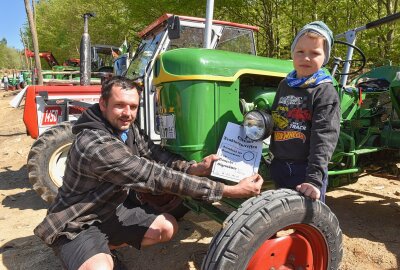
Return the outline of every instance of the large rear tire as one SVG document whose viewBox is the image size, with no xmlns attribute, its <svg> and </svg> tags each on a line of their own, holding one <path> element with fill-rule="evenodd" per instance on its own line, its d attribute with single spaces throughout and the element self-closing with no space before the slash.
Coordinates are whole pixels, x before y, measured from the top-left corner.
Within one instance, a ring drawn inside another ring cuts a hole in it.
<svg viewBox="0 0 400 270">
<path fill-rule="evenodd" d="M 324 203 L 307 198 L 292 190 L 282 189 L 263 192 L 261 196 L 252 198 L 243 203 L 239 209 L 228 216 L 221 231 L 214 237 L 202 265 L 202 270 L 241 270 L 246 269 L 250 270 L 261 269 L 313 269 L 317 270 L 338 269 L 341 261 L 343 251 L 342 244 L 342 233 L 337 218 Z"/>
<path fill-rule="evenodd" d="M 50 128 L 40 135 L 38 139 L 33 144 L 29 153 L 27 163 L 29 179 L 30 183 L 33 185 L 33 189 L 39 194 L 44 201 L 51 203 L 54 199 L 58 191 L 58 188 L 62 185 L 67 155 L 75 135 L 72 134 L 72 125 L 68 122 L 64 122 Z"/>
</svg>

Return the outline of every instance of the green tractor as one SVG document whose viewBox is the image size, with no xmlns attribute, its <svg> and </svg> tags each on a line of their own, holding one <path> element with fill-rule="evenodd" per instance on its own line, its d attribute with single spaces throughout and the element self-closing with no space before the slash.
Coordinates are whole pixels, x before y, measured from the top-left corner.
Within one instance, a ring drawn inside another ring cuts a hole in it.
<svg viewBox="0 0 400 270">
<path fill-rule="evenodd" d="M 193 34 L 196 30 L 186 26 L 188 16 L 183 19 L 170 16 L 165 22 L 164 27 L 154 27 L 157 32 L 148 36 L 144 30 L 143 39 L 125 75 L 129 78 L 144 81 L 143 100 L 139 116 L 140 124 L 149 137 L 171 151 L 179 154 L 186 159 L 199 161 L 206 156 L 216 152 L 228 123 L 241 124 L 245 114 L 255 109 L 266 110 L 272 103 L 278 83 L 293 69 L 291 61 L 256 56 L 253 35 L 249 28 L 236 29 L 232 24 L 217 22 L 211 39 L 212 49 L 201 48 L 202 44 L 193 40 Z M 342 235 L 337 218 L 324 203 L 307 198 L 292 190 L 273 190 L 272 181 L 266 181 L 262 195 L 248 200 L 223 199 L 220 205 L 204 203 L 185 197 L 185 205 L 197 213 L 203 213 L 222 224 L 222 229 L 214 238 L 202 265 L 204 269 L 338 269 L 342 256 Z M 267 163 L 268 151 L 268 138 L 264 143 L 263 155 L 259 170 L 265 180 L 269 180 Z M 202 23 L 199 19 L 192 18 L 191 26 Z M 220 178 L 213 178 L 217 181 L 230 182 Z"/>
<path fill-rule="evenodd" d="M 217 50 L 199 49 L 179 49 L 161 54 L 155 63 L 154 79 L 160 127 L 155 129 L 160 132 L 162 145 L 168 149 L 183 156 L 189 160 L 199 160 L 212 153 L 216 153 L 228 122 L 242 124 L 245 114 L 253 110 L 267 110 L 272 103 L 278 83 L 293 69 L 291 61 L 281 60 Z M 289 190 L 272 190 L 272 181 L 266 181 L 262 195 L 248 200 L 222 199 L 223 208 L 186 198 L 186 206 L 199 213 L 204 213 L 224 225 L 213 241 L 203 262 L 202 269 L 300 269 L 308 269 L 337 269 L 342 256 L 341 233 L 337 219 L 327 206 L 319 201 L 314 201 Z M 263 175 L 265 181 L 269 179 L 267 162 L 262 162 L 259 172 Z M 268 139 L 264 143 L 264 158 L 268 157 Z M 215 179 L 219 181 L 229 182 L 222 179 Z"/>
<path fill-rule="evenodd" d="M 228 51 L 193 48 L 181 48 L 162 53 L 150 63 L 153 87 L 145 91 L 144 102 L 152 105 L 154 116 L 149 123 L 154 130 L 153 137 L 160 136 L 162 146 L 190 160 L 199 160 L 212 153 L 216 153 L 228 122 L 247 126 L 246 115 L 253 111 L 268 111 L 272 103 L 277 85 L 293 68 L 291 62 Z M 272 185 L 268 176 L 269 142 L 267 138 L 263 142 L 264 148 L 259 171 L 266 181 L 262 195 L 245 201 L 241 200 L 222 199 L 222 207 L 199 202 L 189 198 L 185 199 L 186 206 L 199 213 L 204 213 L 222 224 L 222 230 L 214 237 L 201 269 L 338 269 L 342 255 L 342 235 L 337 219 L 325 204 L 304 197 L 293 191 L 285 190 L 271 190 Z M 359 71 L 364 67 L 366 59 L 362 51 L 354 45 L 356 33 L 400 18 L 400 12 L 337 36 L 337 40 L 347 36 L 347 41 L 336 42 L 348 47 L 346 59 L 334 58 L 332 73 L 337 79 L 335 84 L 341 100 L 342 119 L 339 142 L 329 168 L 330 187 L 352 183 L 363 169 L 362 158 L 378 152 L 393 151 L 398 155 L 400 146 L 400 67 L 386 66 L 374 69 L 355 78 L 347 84 L 348 76 Z M 130 73 L 131 66 L 126 74 L 133 79 L 150 77 L 145 73 Z M 267 124 L 261 114 L 256 124 L 259 130 L 265 129 Z M 351 71 L 351 62 L 361 62 L 359 70 Z M 353 59 L 353 50 L 359 53 L 359 58 Z M 239 42 L 231 47 L 241 47 Z M 230 182 L 219 178 L 215 181 Z M 343 65 L 343 71 L 338 71 Z"/>
<path fill-rule="evenodd" d="M 335 59 L 337 64 L 343 63 L 343 70 L 339 73 L 335 67 L 333 71 L 339 80 L 338 90 L 341 101 L 341 108 L 342 114 L 340 135 L 337 147 L 331 161 L 331 166 L 328 173 L 330 177 L 330 186 L 335 187 L 355 182 L 358 176 L 368 165 L 375 164 L 384 157 L 391 157 L 398 160 L 400 156 L 400 87 L 400 67 L 388 65 L 374 68 L 365 73 L 359 74 L 366 62 L 366 58 L 362 50 L 355 45 L 356 33 L 386 23 L 391 22 L 400 18 L 400 12 L 389 16 L 336 36 L 336 46 L 344 45 L 348 47 L 346 60 Z M 351 62 L 361 62 L 357 69 L 351 70 Z M 351 80 L 347 83 L 349 75 L 356 75 Z M 352 59 L 353 51 L 358 55 L 356 59 Z M 341 41 L 344 37 L 347 41 Z M 384 165 L 388 167 L 389 163 Z"/>
</svg>

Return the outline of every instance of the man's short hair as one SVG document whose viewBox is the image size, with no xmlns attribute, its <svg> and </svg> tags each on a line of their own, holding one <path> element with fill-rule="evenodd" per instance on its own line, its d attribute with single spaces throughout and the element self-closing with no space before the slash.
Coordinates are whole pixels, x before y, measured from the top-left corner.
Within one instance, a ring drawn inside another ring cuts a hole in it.
<svg viewBox="0 0 400 270">
<path fill-rule="evenodd" d="M 101 90 L 101 98 L 108 102 L 113 87 L 116 86 L 120 87 L 125 90 L 136 89 L 140 95 L 142 90 L 142 86 L 137 82 L 133 80 L 120 76 L 114 76 L 110 78 L 110 79 L 103 82 Z"/>
</svg>

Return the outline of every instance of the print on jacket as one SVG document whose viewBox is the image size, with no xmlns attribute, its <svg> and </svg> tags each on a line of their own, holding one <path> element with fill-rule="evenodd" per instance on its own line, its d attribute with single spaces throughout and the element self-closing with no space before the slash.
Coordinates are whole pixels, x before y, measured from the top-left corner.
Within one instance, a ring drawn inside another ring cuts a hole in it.
<svg viewBox="0 0 400 270">
<path fill-rule="evenodd" d="M 275 124 L 274 137 L 274 141 L 301 140 L 304 144 L 306 137 L 303 132 L 310 128 L 311 122 L 311 113 L 309 109 L 307 109 L 307 96 L 297 97 L 293 95 L 288 96 L 280 97 L 278 103 L 276 110 L 272 112 L 272 116 Z"/>
</svg>

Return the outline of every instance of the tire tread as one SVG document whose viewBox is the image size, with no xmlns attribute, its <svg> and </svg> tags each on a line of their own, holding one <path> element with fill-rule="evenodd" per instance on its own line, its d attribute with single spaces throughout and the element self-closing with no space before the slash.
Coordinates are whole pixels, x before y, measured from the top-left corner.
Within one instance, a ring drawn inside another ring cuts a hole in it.
<svg viewBox="0 0 400 270">
<path fill-rule="evenodd" d="M 70 122 L 64 122 L 59 124 L 48 129 L 38 137 L 38 138 L 33 144 L 28 155 L 27 162 L 27 166 L 29 182 L 32 184 L 34 190 L 40 195 L 42 199 L 48 203 L 51 203 L 54 199 L 56 195 L 54 191 L 49 188 L 45 178 L 50 176 L 45 175 L 49 173 L 45 171 L 48 169 L 48 165 L 45 164 L 49 157 L 45 154 L 49 149 L 53 149 L 56 144 L 60 142 L 72 141 L 74 137 L 72 134 L 72 126 Z"/>
<path fill-rule="evenodd" d="M 245 256 L 236 250 L 232 250 L 232 248 L 239 249 L 243 248 L 243 242 L 249 242 L 249 235 L 256 235 L 256 232 L 251 230 L 253 223 L 266 228 L 273 222 L 280 222 L 279 217 L 283 215 L 297 215 L 310 224 L 317 228 L 325 235 L 331 256 L 330 259 L 330 269 L 337 269 L 341 259 L 343 251 L 342 242 L 342 233 L 336 216 L 330 211 L 329 207 L 319 201 L 314 201 L 301 195 L 296 191 L 285 189 L 265 191 L 259 196 L 250 199 L 246 201 L 235 211 L 230 214 L 226 220 L 222 229 L 212 240 L 208 251 L 203 261 L 201 269 L 206 270 L 241 269 L 242 266 L 236 261 L 232 261 L 232 256 L 225 255 L 238 253 Z M 286 227 L 283 223 L 281 228 Z M 310 209 L 314 212 L 310 214 Z"/>
</svg>

